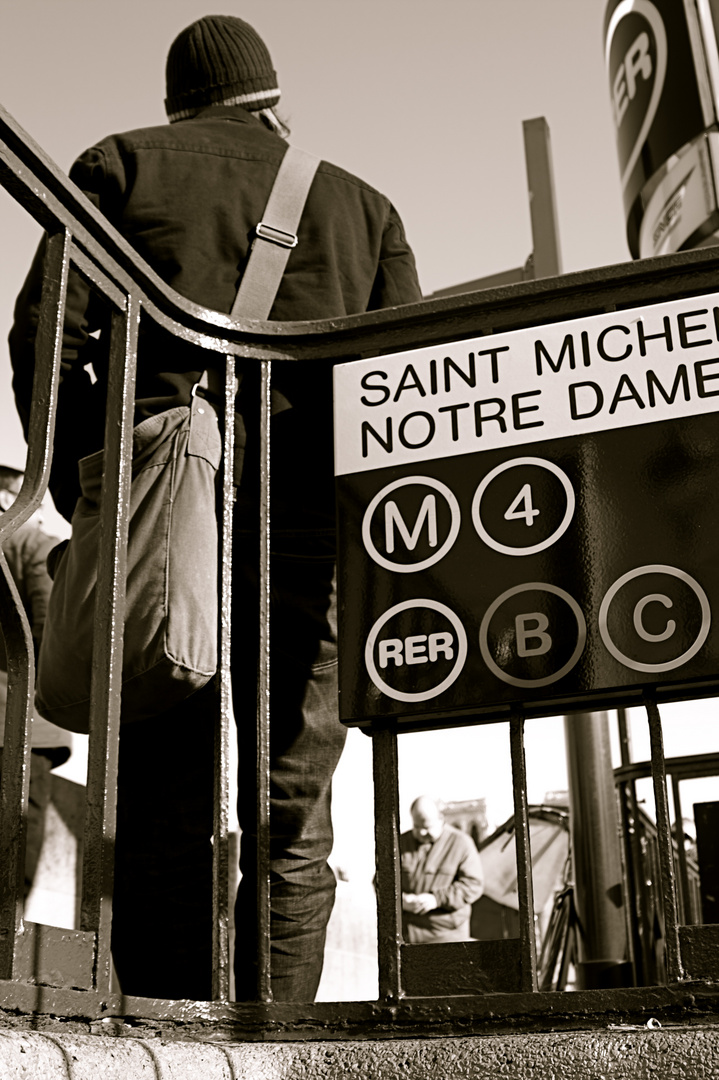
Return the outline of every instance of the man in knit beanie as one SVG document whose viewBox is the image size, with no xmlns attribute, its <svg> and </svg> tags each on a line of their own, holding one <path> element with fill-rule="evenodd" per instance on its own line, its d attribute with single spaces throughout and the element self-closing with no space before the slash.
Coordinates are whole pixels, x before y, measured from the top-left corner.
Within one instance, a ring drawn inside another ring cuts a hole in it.
<svg viewBox="0 0 719 1080">
<path fill-rule="evenodd" d="M 263 116 L 272 128 L 279 130 L 282 126 L 272 110 L 280 98 L 277 76 L 265 44 L 253 28 L 240 18 L 232 16 L 213 16 L 198 20 L 180 33 L 169 50 L 166 67 L 167 96 L 165 104 L 170 123 L 193 116 L 201 108 L 208 105 L 240 105 Z"/>
<path fill-rule="evenodd" d="M 332 846 L 330 784 L 346 738 L 337 716 L 334 478 L 333 474 L 331 361 L 273 364 L 272 478 L 271 745 L 270 775 L 271 983 L 275 1000 L 313 1001 L 321 975 L 326 928 L 334 901 L 335 878 L 327 863 Z M 229 313 L 287 143 L 275 109 L 281 95 L 270 55 L 258 32 L 237 16 L 210 16 L 199 19 L 177 36 L 167 55 L 166 125 L 108 136 L 79 156 L 70 176 L 170 287 L 207 308 Z M 213 743 L 216 691 L 210 683 L 177 707 L 121 727 L 114 905 L 112 954 L 124 994 L 170 999 L 211 997 L 211 890 Z M 322 160 L 316 173 L 269 319 L 285 321 L 334 318 L 420 300 L 415 263 L 397 212 L 385 196 L 339 167 Z M 238 734 L 242 881 L 237 901 L 235 974 L 238 1000 L 252 1000 L 258 991 L 255 856 L 256 766 L 255 762 L 260 454 L 252 365 L 248 366 L 240 399 L 247 439 L 233 522 L 232 691 Z M 68 292 L 62 359 L 62 376 L 51 488 L 58 508 L 70 519 L 78 493 L 77 460 L 102 447 L 111 315 L 73 269 Z M 138 351 L 135 423 L 188 404 L 202 371 L 218 367 L 218 355 L 177 339 L 144 317 Z M 18 300 L 10 339 L 17 404 L 27 434 L 44 253 L 42 246 Z"/>
</svg>

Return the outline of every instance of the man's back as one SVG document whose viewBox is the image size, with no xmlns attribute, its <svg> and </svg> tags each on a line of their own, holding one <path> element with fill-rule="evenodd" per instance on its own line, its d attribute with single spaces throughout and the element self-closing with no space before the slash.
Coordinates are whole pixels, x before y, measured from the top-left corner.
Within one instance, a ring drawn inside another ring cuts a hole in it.
<svg viewBox="0 0 719 1080">
<path fill-rule="evenodd" d="M 240 106 L 209 106 L 192 119 L 108 137 L 82 155 L 71 169 L 71 178 L 100 205 L 103 212 L 169 285 L 185 296 L 215 310 L 230 311 L 257 223 L 261 220 L 277 170 L 286 150 L 286 142 Z M 326 162 L 321 162 L 305 206 L 299 229 L 299 244 L 292 253 L 269 318 L 280 321 L 334 317 L 404 303 L 419 296 L 414 262 L 399 219 L 388 199 L 358 178 Z"/>
<path fill-rule="evenodd" d="M 287 143 L 243 107 L 208 106 L 188 120 L 107 137 L 78 157 L 69 175 L 168 285 L 187 298 L 217 311 L 229 311 Z M 299 243 L 292 251 L 269 318 L 274 321 L 312 320 L 347 315 L 415 301 L 421 297 L 413 256 L 399 218 L 388 199 L 358 178 L 326 162 L 320 162 L 298 229 Z M 273 434 L 274 503 L 296 523 L 298 513 L 313 525 L 333 526 L 331 412 L 331 364 L 316 361 L 309 376 L 307 364 L 279 364 L 273 372 L 273 386 L 286 411 Z M 62 422 L 72 462 L 100 448 L 104 434 L 103 409 L 109 346 L 109 313 L 77 274 L 72 274 L 67 303 L 63 349 Z M 158 331 L 148 322 L 141 329 L 135 420 L 186 403 L 203 367 L 222 360 Z M 18 299 L 10 341 L 15 390 L 21 417 L 28 422 L 41 284 L 41 262 L 37 259 Z M 71 478 L 61 478 L 71 491 L 57 504 L 68 517 L 78 493 Z M 91 388 L 85 367 L 90 359 L 98 382 Z M 100 329 L 99 344 L 87 335 Z M 314 483 L 307 490 L 307 475 L 314 474 Z"/>
</svg>

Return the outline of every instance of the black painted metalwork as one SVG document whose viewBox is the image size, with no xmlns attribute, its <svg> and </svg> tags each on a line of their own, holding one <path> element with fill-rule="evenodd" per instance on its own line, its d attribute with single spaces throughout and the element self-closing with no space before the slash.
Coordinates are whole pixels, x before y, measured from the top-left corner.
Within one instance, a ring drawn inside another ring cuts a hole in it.
<svg viewBox="0 0 719 1080">
<path fill-rule="evenodd" d="M 269 612 L 270 608 L 270 450 L 271 386 L 271 363 L 262 364 L 260 386 L 260 457 L 261 461 L 259 573 L 262 584 L 260 595 L 260 622 L 257 703 L 257 896 L 258 930 L 258 1001 L 267 1002 L 272 1000 L 270 980 L 270 880 L 269 857 L 270 833 L 270 662 Z"/>
<path fill-rule="evenodd" d="M 648 716 L 652 763 L 652 771 L 656 808 L 660 861 L 661 882 L 664 908 L 666 963 L 667 976 L 670 983 L 680 980 L 683 974 L 679 945 L 677 901 L 671 827 L 670 825 L 661 721 L 656 703 L 648 696 L 646 703 Z"/>
<path fill-rule="evenodd" d="M 306 323 L 267 323 L 236 320 L 187 301 L 168 288 L 4 110 L 0 109 L 0 182 L 49 233 L 51 260 L 44 291 L 25 483 L 14 507 L 0 517 L 0 616 L 7 641 L 10 682 L 0 814 L 0 1009 L 98 1019 L 123 1013 L 157 1029 L 181 1025 L 185 1033 L 265 1039 L 464 1033 L 525 1030 L 605 1024 L 611 1017 L 644 1022 L 648 1016 L 692 1021 L 719 1012 L 717 927 L 679 927 L 659 714 L 649 700 L 653 771 L 658 807 L 670 986 L 557 993 L 538 992 L 522 717 L 510 719 L 520 904 L 520 939 L 439 949 L 432 967 L 401 940 L 397 732 L 385 723 L 372 733 L 374 750 L 380 993 L 378 1002 L 298 1005 L 272 1002 L 269 984 L 269 879 L 267 861 L 269 782 L 269 414 L 270 362 L 308 362 L 325 356 L 338 360 L 386 353 L 715 290 L 719 251 L 712 249 L 448 297 L 360 316 Z M 220 627 L 220 714 L 218 718 L 214 880 L 215 912 L 213 1002 L 166 1002 L 118 996 L 110 991 L 109 940 L 122 626 L 134 377 L 139 313 L 171 333 L 226 357 L 226 410 Z M 99 576 L 81 929 L 69 932 L 22 923 L 22 807 L 28 793 L 28 725 L 35 672 L 29 631 L 2 554 L 2 542 L 37 508 L 47 487 L 56 403 L 65 285 L 70 262 L 113 307 L 112 380 L 108 394 L 106 490 L 102 513 L 103 547 Z M 258 557 L 265 587 L 262 595 L 258 743 L 260 765 L 258 896 L 260 941 L 258 1003 L 230 1003 L 227 902 L 227 750 L 231 720 L 229 684 L 233 411 L 236 356 L 260 364 L 263 477 L 261 541 Z M 506 980 L 493 986 L 483 974 L 492 966 L 506 969 Z"/>
<path fill-rule="evenodd" d="M 524 717 L 518 716 L 510 720 L 510 732 L 514 801 L 514 810 L 517 862 L 517 881 L 519 901 L 520 925 L 521 989 L 524 993 L 537 991 L 537 968 L 534 906 L 527 798 L 527 777 L 524 744 Z"/>
<path fill-rule="evenodd" d="M 8 695 L 4 749 L 4 764 L 0 797 L 0 959 L 4 978 L 9 978 L 26 969 L 27 958 L 35 953 L 33 927 L 23 925 L 24 849 L 24 818 L 17 809 L 26 805 L 29 785 L 29 727 L 34 685 L 34 651 L 30 629 L 3 555 L 1 562 L 3 593 L 0 602 L 6 605 L 10 617 L 5 634 L 8 660 Z M 59 375 L 60 351 L 71 243 L 68 230 L 56 230 L 49 240 L 47 274 L 43 286 L 36 348 L 39 390 L 33 395 L 31 423 L 38 434 L 28 457 L 23 487 L 13 507 L 4 513 L 0 522 L 0 543 L 28 518 L 39 505 L 49 476 Z M 50 931 L 46 936 L 46 952 L 53 952 L 59 935 Z M 82 958 L 87 971 L 88 952 L 85 947 Z M 74 938 L 74 944 L 83 949 L 80 938 Z"/>
<path fill-rule="evenodd" d="M 231 638 L 232 559 L 234 481 L 234 447 L 236 382 L 233 356 L 227 355 L 226 360 L 222 487 L 222 516 L 220 564 L 219 642 L 220 702 L 215 728 L 214 809 L 213 834 L 215 838 L 213 849 L 213 977 L 212 990 L 213 1000 L 228 1000 L 230 989 L 229 869 L 229 777 L 230 741 L 234 727 L 230 678 Z"/>
<path fill-rule="evenodd" d="M 397 783 L 398 769 L 397 733 L 389 728 L 383 727 L 373 733 L 373 773 L 375 808 L 375 840 L 377 873 L 375 886 L 377 894 L 379 985 L 380 998 L 389 1002 L 399 1000 L 403 995 L 401 968 L 402 935 L 399 836 L 399 803 Z"/>
</svg>

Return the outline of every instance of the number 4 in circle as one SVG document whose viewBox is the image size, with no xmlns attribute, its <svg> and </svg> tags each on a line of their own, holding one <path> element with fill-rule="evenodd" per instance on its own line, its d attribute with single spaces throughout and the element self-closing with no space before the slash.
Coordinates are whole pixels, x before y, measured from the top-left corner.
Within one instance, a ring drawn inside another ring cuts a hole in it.
<svg viewBox="0 0 719 1080">
<path fill-rule="evenodd" d="M 472 500 L 472 522 L 479 537 L 493 550 L 512 556 L 529 556 L 545 550 L 553 545 L 566 531 L 573 517 L 576 503 L 574 490 L 570 479 L 560 467 L 550 460 L 533 457 L 520 457 L 507 459 L 489 471 L 479 483 Z M 511 543 L 507 543 L 506 525 L 499 528 L 502 517 L 506 521 L 524 523 L 528 528 L 536 523 L 538 527 L 531 534 L 523 529 L 512 530 Z M 484 495 L 497 482 L 504 485 L 497 489 L 496 499 L 489 498 L 483 505 Z M 512 477 L 506 474 L 517 468 L 525 471 Z M 517 492 L 507 507 L 512 491 Z M 542 508 L 535 507 L 535 497 Z"/>
<path fill-rule="evenodd" d="M 534 523 L 534 518 L 540 514 L 540 510 L 534 508 L 532 502 L 532 489 L 530 483 L 525 483 L 522 487 L 504 515 L 506 521 L 524 519 L 526 525 L 531 527 Z"/>
</svg>

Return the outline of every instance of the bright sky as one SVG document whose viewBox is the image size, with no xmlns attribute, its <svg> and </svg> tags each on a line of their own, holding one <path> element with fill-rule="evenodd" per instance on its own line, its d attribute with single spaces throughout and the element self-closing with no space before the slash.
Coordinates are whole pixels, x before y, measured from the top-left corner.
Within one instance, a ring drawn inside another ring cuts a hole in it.
<svg viewBox="0 0 719 1080">
<path fill-rule="evenodd" d="M 246 0 L 219 8 L 250 21 L 266 40 L 279 75 L 284 116 L 292 126 L 292 142 L 361 175 L 388 195 L 399 209 L 415 252 L 424 293 L 523 264 L 532 249 L 521 121 L 543 115 L 550 125 L 564 271 L 582 270 L 628 260 L 609 97 L 603 61 L 602 26 L 605 0 L 301 0 Z M 0 102 L 61 167 L 68 169 L 75 155 L 107 133 L 164 122 L 164 60 L 174 35 L 208 10 L 196 0 L 26 0 L 7 6 L 0 43 Z M 455 733 L 452 752 L 431 753 L 437 736 L 426 735 L 421 752 L 411 749 L 420 737 L 405 738 L 402 803 L 424 789 L 446 798 L 473 798 L 490 791 L 494 824 L 512 812 L 507 779 L 507 737 L 504 725 Z M 5 342 L 14 304 L 40 232 L 0 189 L 0 228 L 3 241 L 0 268 L 0 339 Z M 540 800 L 546 790 L 567 785 L 558 721 L 534 721 L 529 725 L 530 799 Z M 21 466 L 25 452 L 13 407 L 6 346 L 0 346 L 0 461 Z M 368 766 L 369 740 L 353 732 L 353 755 L 344 758 L 340 799 L 356 799 L 351 777 Z"/>
</svg>

